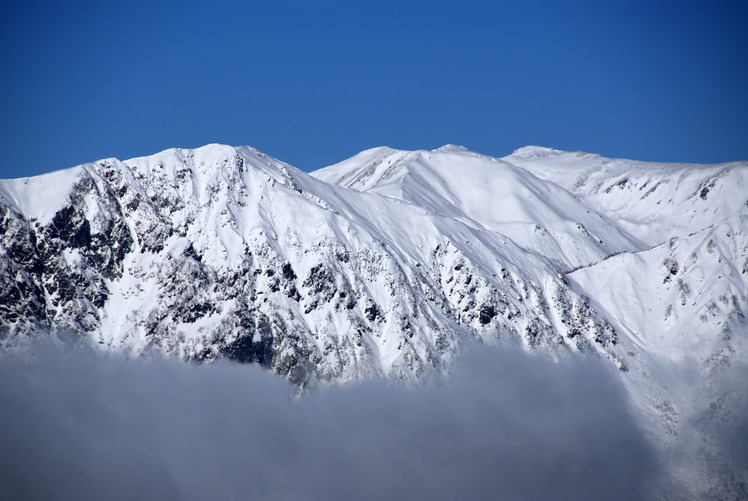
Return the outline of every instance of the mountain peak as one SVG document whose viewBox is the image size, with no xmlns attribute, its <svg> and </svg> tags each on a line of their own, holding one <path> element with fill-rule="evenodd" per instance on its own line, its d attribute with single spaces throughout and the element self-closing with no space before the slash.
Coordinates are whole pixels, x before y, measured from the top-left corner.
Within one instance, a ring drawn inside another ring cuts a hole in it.
<svg viewBox="0 0 748 501">
<path fill-rule="evenodd" d="M 547 147 L 528 145 L 514 150 L 510 156 L 526 158 L 543 158 L 560 155 L 568 152 Z"/>
<path fill-rule="evenodd" d="M 447 144 L 431 151 L 438 152 L 472 152 L 467 148 L 460 145 L 451 144 Z"/>
</svg>

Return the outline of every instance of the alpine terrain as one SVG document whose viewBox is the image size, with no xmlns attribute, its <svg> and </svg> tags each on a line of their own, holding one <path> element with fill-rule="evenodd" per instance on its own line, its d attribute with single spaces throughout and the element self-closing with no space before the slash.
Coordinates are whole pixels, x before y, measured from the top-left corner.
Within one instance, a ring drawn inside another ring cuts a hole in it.
<svg viewBox="0 0 748 501">
<path fill-rule="evenodd" d="M 3 357 L 23 357 L 41 343 L 84 345 L 94 350 L 140 356 L 163 353 L 186 361 L 207 362 L 222 358 L 259 364 L 304 388 L 323 382 L 344 382 L 379 377 L 410 381 L 429 374 L 448 372 L 455 357 L 467 344 L 512 343 L 555 360 L 583 353 L 605 360 L 618 376 L 678 485 L 695 497 L 736 498 L 748 495 L 748 472 L 725 456 L 715 430 L 744 423 L 748 385 L 733 377 L 748 361 L 748 161 L 709 165 L 647 163 L 527 146 L 502 159 L 491 158 L 451 144 L 433 151 L 401 151 L 383 147 L 364 151 L 345 161 L 308 174 L 251 148 L 212 145 L 192 150 L 176 149 L 125 161 L 111 158 L 36 177 L 0 181 L 0 350 Z"/>
</svg>

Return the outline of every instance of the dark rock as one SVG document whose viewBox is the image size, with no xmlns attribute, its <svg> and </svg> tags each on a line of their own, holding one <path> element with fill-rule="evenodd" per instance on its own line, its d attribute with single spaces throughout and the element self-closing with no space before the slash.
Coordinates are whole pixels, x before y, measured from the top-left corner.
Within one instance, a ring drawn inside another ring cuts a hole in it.
<svg viewBox="0 0 748 501">
<path fill-rule="evenodd" d="M 481 306 L 479 314 L 479 322 L 483 325 L 490 323 L 493 318 L 497 315 L 495 308 L 491 305 L 485 304 Z"/>
</svg>

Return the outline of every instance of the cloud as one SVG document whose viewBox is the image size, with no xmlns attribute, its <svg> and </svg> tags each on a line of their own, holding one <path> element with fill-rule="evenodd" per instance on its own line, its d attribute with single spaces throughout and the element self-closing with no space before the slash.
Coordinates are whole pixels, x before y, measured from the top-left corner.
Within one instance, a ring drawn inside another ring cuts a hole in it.
<svg viewBox="0 0 748 501">
<path fill-rule="evenodd" d="M 0 361 L 0 498 L 115 499 L 119 498 L 304 500 L 493 499 L 642 499 L 657 478 L 656 457 L 629 411 L 621 389 L 602 365 L 583 358 L 557 363 L 513 349 L 477 347 L 463 358 L 454 374 L 409 386 L 376 381 L 329 387 L 297 398 L 293 387 L 255 366 L 221 363 L 210 366 L 192 366 L 170 361 L 146 361 L 73 354 L 43 357 L 34 367 L 8 360 Z"/>
</svg>

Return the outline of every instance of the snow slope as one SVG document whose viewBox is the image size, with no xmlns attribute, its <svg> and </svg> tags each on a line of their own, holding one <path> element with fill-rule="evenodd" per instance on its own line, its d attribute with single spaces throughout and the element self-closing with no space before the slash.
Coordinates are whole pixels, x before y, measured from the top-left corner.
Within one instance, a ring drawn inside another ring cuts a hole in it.
<svg viewBox="0 0 748 501">
<path fill-rule="evenodd" d="M 404 152 L 383 148 L 369 150 L 339 164 L 312 173 L 318 179 L 363 191 L 384 194 L 423 208 L 429 212 L 460 220 L 473 227 L 502 234 L 523 247 L 537 252 L 546 258 L 554 260 L 565 270 L 593 263 L 624 250 L 641 250 L 644 245 L 601 215 L 592 210 L 561 186 L 544 180 L 523 169 L 502 160 L 486 157 L 452 145 L 433 151 Z"/>
<path fill-rule="evenodd" d="M 583 152 L 567 152 L 537 147 L 525 147 L 502 159 L 523 168 L 543 179 L 563 187 L 591 208 L 615 221 L 617 225 L 651 247 L 675 237 L 685 236 L 712 226 L 744 211 L 748 200 L 748 161 L 713 165 L 651 163 L 607 158 Z"/>
</svg>

